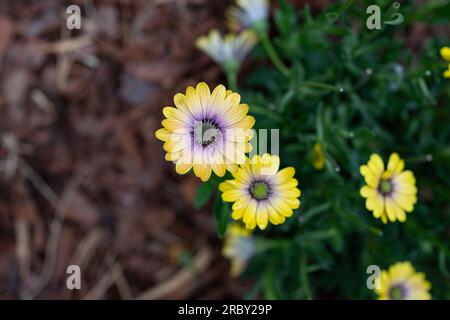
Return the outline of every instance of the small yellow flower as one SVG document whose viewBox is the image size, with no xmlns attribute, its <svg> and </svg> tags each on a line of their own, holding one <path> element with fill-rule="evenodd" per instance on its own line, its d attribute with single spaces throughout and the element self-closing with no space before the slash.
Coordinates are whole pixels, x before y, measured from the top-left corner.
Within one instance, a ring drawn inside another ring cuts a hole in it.
<svg viewBox="0 0 450 320">
<path fill-rule="evenodd" d="M 442 58 L 449 62 L 450 62 L 450 47 L 442 47 L 440 51 Z M 450 63 L 448 66 L 448 69 L 444 71 L 443 76 L 446 78 L 450 78 Z"/>
<path fill-rule="evenodd" d="M 258 40 L 257 34 L 251 30 L 245 30 L 236 35 L 232 34 L 228 34 L 223 37 L 221 35 L 217 30 L 211 30 L 208 36 L 204 36 L 197 39 L 196 44 L 197 48 L 203 51 L 218 64 L 225 67 L 229 64 L 240 64 L 248 53 L 253 49 Z"/>
<path fill-rule="evenodd" d="M 324 155 L 321 144 L 317 142 L 317 143 L 314 144 L 312 152 L 312 159 L 313 167 L 318 170 L 322 170 L 325 166 L 325 160 Z"/>
<path fill-rule="evenodd" d="M 450 62 L 450 47 L 442 47 L 440 51 L 440 53 L 443 59 L 444 59 L 449 62 Z"/>
<path fill-rule="evenodd" d="M 251 257 L 255 255 L 257 251 L 255 239 L 252 236 L 252 232 L 244 227 L 238 223 L 230 223 L 228 226 L 223 245 L 222 252 L 223 256 L 231 260 L 231 266 L 230 273 L 233 278 L 239 276 L 246 267 Z"/>
<path fill-rule="evenodd" d="M 444 71 L 443 76 L 446 78 L 450 78 L 450 63 L 448 66 L 448 69 Z"/>
<path fill-rule="evenodd" d="M 403 223 L 406 219 L 405 211 L 412 212 L 417 199 L 416 195 L 417 191 L 415 178 L 413 172 L 408 170 L 404 172 L 404 162 L 397 153 L 391 153 L 387 167 L 385 170 L 384 162 L 378 154 L 372 154 L 368 163 L 360 167 L 360 172 L 363 176 L 367 185 L 363 186 L 360 191 L 361 196 L 366 198 L 366 208 L 373 212 L 374 218 L 380 218 L 386 224 L 388 220 L 391 222 L 398 220 Z"/>
<path fill-rule="evenodd" d="M 253 136 L 252 128 L 255 122 L 253 117 L 247 115 L 249 108 L 247 104 L 240 104 L 240 95 L 227 89 L 222 85 L 217 86 L 211 93 L 207 84 L 203 82 L 198 84 L 196 88 L 188 87 L 185 94 L 177 94 L 174 98 L 175 107 L 164 107 L 162 111 L 166 118 L 162 122 L 163 127 L 155 132 L 156 138 L 165 142 L 163 147 L 166 152 L 166 160 L 176 162 L 176 172 L 183 175 L 193 169 L 195 175 L 203 181 L 207 181 L 213 172 L 221 178 L 225 175 L 226 170 L 235 171 L 238 163 L 245 163 L 246 159 L 245 153 L 250 152 L 251 146 L 249 142 Z"/>
<path fill-rule="evenodd" d="M 237 0 L 236 5 L 229 8 L 226 13 L 227 19 L 227 25 L 230 30 L 237 31 L 248 28 L 254 27 L 256 23 L 258 23 L 266 20 L 268 15 L 269 8 L 269 4 L 268 0 Z"/>
<path fill-rule="evenodd" d="M 375 290 L 378 295 L 378 300 L 430 300 L 431 296 L 429 292 L 431 285 L 425 278 L 425 274 L 416 272 L 410 262 L 398 262 L 391 266 L 390 266 L 388 271 L 383 270 L 377 280 L 379 285 Z"/>
<path fill-rule="evenodd" d="M 228 180 L 220 184 L 219 188 L 222 193 L 222 199 L 227 202 L 234 202 L 232 208 L 232 218 L 235 220 L 242 220 L 248 229 L 254 229 L 257 225 L 262 231 L 266 228 L 269 221 L 275 225 L 284 223 L 285 219 L 293 214 L 293 209 L 299 208 L 300 204 L 299 197 L 301 191 L 297 188 L 298 182 L 294 177 L 295 171 L 294 167 L 288 167 L 279 171 L 280 158 L 275 155 L 264 154 L 263 156 L 255 155 L 244 164 L 239 166 L 238 170 L 233 173 L 234 180 Z"/>
</svg>

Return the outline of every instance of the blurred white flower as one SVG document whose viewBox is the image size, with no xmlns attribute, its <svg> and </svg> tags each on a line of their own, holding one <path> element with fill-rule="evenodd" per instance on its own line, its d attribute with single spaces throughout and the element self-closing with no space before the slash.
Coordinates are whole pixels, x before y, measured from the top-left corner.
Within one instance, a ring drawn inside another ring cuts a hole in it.
<svg viewBox="0 0 450 320">
<path fill-rule="evenodd" d="M 254 47 L 258 40 L 257 34 L 251 30 L 245 30 L 236 35 L 232 34 L 228 34 L 224 37 L 216 30 L 212 30 L 207 36 L 203 36 L 197 39 L 196 46 L 205 53 L 218 64 L 226 68 L 227 65 L 239 65 L 252 48 Z"/>
<path fill-rule="evenodd" d="M 252 232 L 244 227 L 238 223 L 230 223 L 227 230 L 224 241 L 222 252 L 223 256 L 231 260 L 231 268 L 230 272 L 231 276 L 235 277 L 239 276 L 246 267 L 251 258 L 257 253 L 257 249 L 256 242 L 254 237 L 252 237 Z"/>
<path fill-rule="evenodd" d="M 227 19 L 227 24 L 230 29 L 234 31 L 238 31 L 247 28 L 254 27 L 258 23 L 266 21 L 268 15 L 269 7 L 269 0 L 237 0 L 236 5 L 229 8 L 226 13 Z"/>
</svg>

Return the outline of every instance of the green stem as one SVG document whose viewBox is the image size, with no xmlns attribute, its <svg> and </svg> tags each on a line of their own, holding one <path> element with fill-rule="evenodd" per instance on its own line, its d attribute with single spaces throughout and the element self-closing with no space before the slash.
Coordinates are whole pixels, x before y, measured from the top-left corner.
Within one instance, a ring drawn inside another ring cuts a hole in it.
<svg viewBox="0 0 450 320">
<path fill-rule="evenodd" d="M 265 49 L 267 54 L 275 66 L 285 77 L 289 77 L 289 70 L 281 60 L 278 55 L 266 31 L 263 31 L 259 32 L 262 43 Z"/>
<path fill-rule="evenodd" d="M 306 251 L 302 249 L 301 255 L 300 266 L 300 270 L 301 280 L 304 290 L 305 298 L 309 300 L 313 299 L 312 298 L 312 294 L 310 289 L 309 282 L 307 266 L 307 258 Z"/>
<path fill-rule="evenodd" d="M 229 69 L 225 71 L 227 79 L 229 89 L 235 92 L 237 91 L 237 72 L 234 70 Z"/>
<path fill-rule="evenodd" d="M 336 86 L 324 83 L 317 82 L 313 81 L 306 81 L 302 83 L 301 86 L 305 86 L 315 88 L 324 90 L 337 91 L 341 91 L 341 88 L 340 88 Z"/>
</svg>

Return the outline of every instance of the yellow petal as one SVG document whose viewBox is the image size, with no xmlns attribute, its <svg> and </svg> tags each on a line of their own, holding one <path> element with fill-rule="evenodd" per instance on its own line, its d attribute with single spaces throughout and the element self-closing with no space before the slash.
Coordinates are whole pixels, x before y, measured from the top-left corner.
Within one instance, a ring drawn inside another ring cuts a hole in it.
<svg viewBox="0 0 450 320">
<path fill-rule="evenodd" d="M 269 220 L 272 224 L 277 225 L 282 223 L 286 220 L 285 219 L 283 216 L 276 212 L 272 205 L 268 205 L 267 208 L 269 216 Z"/>
<path fill-rule="evenodd" d="M 167 141 L 171 139 L 171 136 L 173 133 L 165 128 L 161 128 L 155 132 L 155 137 L 160 140 L 163 141 Z"/>
<path fill-rule="evenodd" d="M 190 111 L 193 115 L 201 115 L 202 113 L 202 108 L 200 100 L 196 90 L 193 87 L 189 86 L 186 90 L 186 98 L 185 102 Z"/>
<path fill-rule="evenodd" d="M 300 197 L 300 190 L 296 188 L 292 188 L 292 189 L 283 190 L 280 194 L 283 198 L 296 198 Z"/>
<path fill-rule="evenodd" d="M 187 115 L 178 109 L 173 107 L 164 107 L 163 109 L 163 113 L 166 118 L 171 119 L 177 120 L 181 122 L 188 123 L 189 121 L 189 119 Z"/>
<path fill-rule="evenodd" d="M 197 86 L 196 88 L 197 94 L 199 98 L 200 104 L 200 106 L 203 112 L 203 114 L 205 114 L 209 106 L 210 94 L 210 90 L 208 86 L 205 82 L 200 82 Z"/>
<path fill-rule="evenodd" d="M 243 221 L 248 229 L 254 229 L 256 225 L 256 216 L 257 202 L 254 200 L 250 200 L 244 212 L 243 219 Z"/>
<path fill-rule="evenodd" d="M 219 190 L 222 192 L 224 192 L 235 188 L 236 184 L 234 180 L 227 180 L 219 184 Z"/>
<path fill-rule="evenodd" d="M 401 210 L 395 202 L 391 198 L 387 197 L 385 200 L 385 206 L 387 214 L 389 221 L 394 222 L 396 221 L 401 214 L 400 211 Z"/>
<path fill-rule="evenodd" d="M 371 187 L 376 189 L 378 186 L 379 180 L 367 165 L 364 165 L 360 166 L 360 172 L 363 176 L 366 183 Z"/>
<path fill-rule="evenodd" d="M 372 154 L 367 165 L 374 175 L 378 178 L 383 174 L 384 170 L 384 163 L 380 156 L 377 154 Z"/>
<path fill-rule="evenodd" d="M 293 209 L 298 209 L 300 206 L 300 200 L 297 198 L 294 199 L 284 198 L 284 200 L 288 206 L 289 206 Z"/>
<path fill-rule="evenodd" d="M 236 124 L 236 127 L 247 129 L 251 128 L 254 126 L 255 122 L 255 118 L 252 116 L 246 115 L 245 117 Z"/>
<path fill-rule="evenodd" d="M 404 168 L 404 162 L 399 156 L 397 153 L 392 153 L 389 158 L 387 170 L 393 174 L 396 174 L 401 172 Z"/>
<path fill-rule="evenodd" d="M 268 221 L 268 212 L 265 204 L 259 204 L 258 207 L 256 215 L 257 220 L 257 224 L 260 229 L 263 230 L 267 227 Z"/>
<path fill-rule="evenodd" d="M 288 182 L 295 174 L 295 169 L 292 167 L 288 167 L 281 170 L 276 174 L 276 178 L 277 184 L 282 184 Z"/>
<path fill-rule="evenodd" d="M 416 202 L 416 196 L 414 195 L 407 195 L 397 192 L 392 196 L 392 197 L 401 208 L 408 212 L 412 212 L 413 210 L 414 205 Z"/>
<path fill-rule="evenodd" d="M 208 180 L 210 178 L 211 172 L 211 167 L 208 166 L 204 164 L 194 164 L 193 166 L 194 174 L 198 177 L 204 182 Z M 197 161 L 196 163 L 198 163 Z"/>
<path fill-rule="evenodd" d="M 212 108 L 219 107 L 217 106 L 222 106 L 225 100 L 226 90 L 224 86 L 222 85 L 218 85 L 213 91 L 210 98 L 210 104 Z"/>
<path fill-rule="evenodd" d="M 245 210 L 245 207 L 241 207 L 241 208 L 232 211 L 232 216 L 231 214 L 232 219 L 237 220 L 243 219 L 242 218 L 243 214 Z"/>
<path fill-rule="evenodd" d="M 293 213 L 293 212 L 292 208 L 288 206 L 286 202 L 285 202 L 281 199 L 274 199 L 270 201 L 271 204 L 274 208 L 277 213 L 285 217 L 290 217 Z"/>
<path fill-rule="evenodd" d="M 160 123 L 162 124 L 164 128 L 168 129 L 170 131 L 180 133 L 189 133 L 190 129 L 188 127 L 184 122 L 170 118 L 172 119 L 165 119 Z"/>
<path fill-rule="evenodd" d="M 402 172 L 395 177 L 395 183 L 414 185 L 415 185 L 416 181 L 414 175 L 412 171 L 407 170 Z"/>
<path fill-rule="evenodd" d="M 223 164 L 219 164 L 213 163 L 212 166 L 212 168 L 215 174 L 219 177 L 223 177 L 225 174 L 226 170 L 226 166 Z"/>
<path fill-rule="evenodd" d="M 360 195 L 365 198 L 373 197 L 374 196 L 378 193 L 377 190 L 368 186 L 363 186 L 360 190 Z"/>
<path fill-rule="evenodd" d="M 186 147 L 186 143 L 182 141 L 174 140 L 167 140 L 163 145 L 163 149 L 168 152 L 176 152 L 181 150 L 185 148 Z"/>
<path fill-rule="evenodd" d="M 228 125 L 231 125 L 237 123 L 243 119 L 246 114 L 247 114 L 249 109 L 248 105 L 244 104 L 239 104 L 241 105 L 234 106 L 229 109 L 228 110 L 224 117 L 225 120 Z"/>
<path fill-rule="evenodd" d="M 177 173 L 183 175 L 181 174 L 185 174 L 191 170 L 192 166 L 192 164 L 188 163 L 183 163 L 182 161 L 178 161 L 175 168 Z"/>
<path fill-rule="evenodd" d="M 282 184 L 275 185 L 275 189 L 278 190 L 285 190 L 294 188 L 298 186 L 298 182 L 297 179 L 293 178 Z"/>
<path fill-rule="evenodd" d="M 239 199 L 239 198 L 242 194 L 242 191 L 238 189 L 232 189 L 222 193 L 222 199 L 227 202 L 233 202 Z"/>
</svg>

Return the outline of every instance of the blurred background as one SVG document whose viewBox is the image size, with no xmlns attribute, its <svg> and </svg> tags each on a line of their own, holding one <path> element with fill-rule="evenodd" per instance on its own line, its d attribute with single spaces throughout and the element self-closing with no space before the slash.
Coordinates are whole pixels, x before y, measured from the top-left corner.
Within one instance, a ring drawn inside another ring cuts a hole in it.
<svg viewBox="0 0 450 320">
<path fill-rule="evenodd" d="M 221 255 L 221 242 L 217 237 L 211 208 L 197 209 L 193 207 L 195 191 L 200 181 L 192 175 L 177 176 L 171 163 L 165 161 L 161 142 L 154 139 L 154 133 L 160 126 L 162 106 L 172 105 L 173 95 L 200 81 L 205 81 L 211 86 L 225 82 L 220 70 L 210 59 L 195 48 L 195 39 L 215 27 L 224 30 L 224 11 L 232 1 L 188 0 L 130 0 L 42 1 L 2 0 L 0 6 L 0 299 L 77 299 L 242 298 L 251 288 L 251 280 L 237 280 L 229 277 L 229 263 Z M 68 30 L 66 24 L 66 8 L 73 3 L 82 9 L 81 30 Z M 73 264 L 81 266 L 81 290 L 68 290 L 66 286 L 66 268 Z M 410 32 L 411 47 L 420 46 L 421 40 L 428 31 L 419 25 Z M 315 13 L 332 1 L 289 1 L 298 9 L 309 3 Z"/>
<path fill-rule="evenodd" d="M 219 69 L 194 47 L 196 38 L 216 26 L 223 24 L 223 11 L 228 1 L 189 0 L 53 1 L 0 1 L 0 140 L 1 178 L 0 191 L 0 298 L 83 299 L 128 298 L 210 298 L 241 297 L 246 290 L 244 284 L 229 280 L 228 263 L 220 256 L 220 245 L 209 209 L 195 210 L 192 205 L 198 181 L 193 175 L 178 177 L 171 164 L 165 161 L 161 142 L 154 139 L 154 133 L 160 126 L 162 106 L 172 105 L 173 95 L 200 81 L 216 84 L 221 81 Z M 79 5 L 82 11 L 81 30 L 68 30 L 66 26 L 66 8 L 73 3 Z M 66 267 L 72 264 L 80 265 L 82 275 L 81 290 L 68 290 L 66 286 Z M 199 271 L 192 277 L 191 267 Z"/>
</svg>

